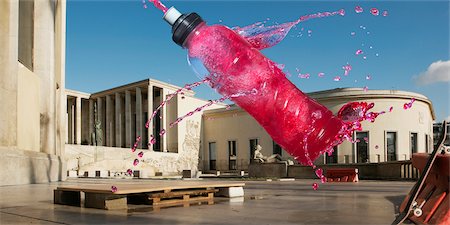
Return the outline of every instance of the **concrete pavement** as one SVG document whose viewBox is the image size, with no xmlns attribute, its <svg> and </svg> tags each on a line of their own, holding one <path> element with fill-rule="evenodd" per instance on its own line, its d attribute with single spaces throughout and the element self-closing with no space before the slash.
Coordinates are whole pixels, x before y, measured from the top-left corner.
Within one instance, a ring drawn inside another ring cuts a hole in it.
<svg viewBox="0 0 450 225">
<path fill-rule="evenodd" d="M 357 183 L 332 183 L 320 184 L 319 189 L 314 191 L 311 185 L 319 180 L 297 180 L 295 181 L 245 181 L 245 197 L 236 199 L 216 198 L 213 205 L 201 204 L 192 205 L 188 207 L 174 207 L 157 210 L 147 206 L 136 206 L 128 210 L 103 210 L 53 204 L 53 191 L 60 183 L 22 185 L 16 186 L 0 186 L 0 224 L 165 224 L 389 224 L 393 221 L 399 205 L 415 182 L 379 181 L 361 181 Z M 63 184 L 83 183 L 126 182 L 150 183 L 159 181 L 127 180 L 72 179 Z"/>
</svg>

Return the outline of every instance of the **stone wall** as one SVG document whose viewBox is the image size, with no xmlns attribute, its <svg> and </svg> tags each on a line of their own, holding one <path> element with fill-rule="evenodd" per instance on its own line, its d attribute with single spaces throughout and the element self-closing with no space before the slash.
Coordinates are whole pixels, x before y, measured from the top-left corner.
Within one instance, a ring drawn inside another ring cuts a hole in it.
<svg viewBox="0 0 450 225">
<path fill-rule="evenodd" d="M 144 154 L 137 166 L 133 166 L 134 159 L 138 158 L 137 155 L 141 150 L 136 150 L 133 154 L 129 148 L 118 148 L 101 146 L 71 145 L 67 144 L 65 149 L 66 153 L 65 159 L 67 160 L 67 171 L 74 171 L 79 170 L 78 174 L 84 174 L 84 172 L 95 171 L 108 171 L 112 173 L 116 173 L 125 172 L 129 169 L 140 171 L 140 177 L 145 178 L 155 176 L 155 174 L 159 173 L 163 175 L 180 175 L 183 170 L 191 170 L 196 174 L 198 161 L 198 149 L 192 148 L 184 149 L 178 153 L 160 152 L 156 152 L 148 150 L 142 150 Z"/>
<path fill-rule="evenodd" d="M 0 176 L 0 186 L 7 185 L 14 185 L 34 183 L 44 183 L 58 181 L 64 179 L 64 175 L 66 174 L 65 164 L 60 157 L 39 152 L 26 151 L 17 149 L 10 149 L 0 148 L 1 153 L 0 162 L 1 167 Z"/>
</svg>

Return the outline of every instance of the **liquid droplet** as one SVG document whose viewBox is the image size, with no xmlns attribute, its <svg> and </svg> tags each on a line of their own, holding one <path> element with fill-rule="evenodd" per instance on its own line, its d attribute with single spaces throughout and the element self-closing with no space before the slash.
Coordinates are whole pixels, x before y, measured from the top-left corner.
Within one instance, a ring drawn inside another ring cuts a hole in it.
<svg viewBox="0 0 450 225">
<path fill-rule="evenodd" d="M 376 8 L 372 8 L 370 11 L 372 15 L 377 16 L 379 15 L 379 10 Z"/>
<path fill-rule="evenodd" d="M 134 172 L 130 169 L 127 169 L 127 174 L 131 176 L 133 173 Z"/>
<path fill-rule="evenodd" d="M 392 112 L 393 111 L 393 107 L 392 105 L 389 109 L 389 112 Z"/>
<path fill-rule="evenodd" d="M 381 14 L 385 17 L 388 16 L 388 11 L 383 11 L 383 14 Z"/>
<path fill-rule="evenodd" d="M 317 183 L 313 183 L 312 186 L 314 191 L 315 189 L 315 192 L 318 188 L 318 184 Z"/>
<path fill-rule="evenodd" d="M 317 169 L 316 168 L 315 173 L 318 178 L 321 178 L 323 175 L 323 171 L 320 167 L 319 169 Z"/>
<path fill-rule="evenodd" d="M 341 79 L 341 77 L 340 76 L 336 76 L 332 79 L 335 81 L 340 81 Z"/>
<path fill-rule="evenodd" d="M 325 74 L 323 72 L 319 72 L 321 73 L 318 73 L 318 77 L 323 77 Z"/>
<path fill-rule="evenodd" d="M 111 191 L 114 193 L 118 191 L 116 190 L 118 190 L 116 186 L 111 186 Z"/>
<path fill-rule="evenodd" d="M 377 145 L 375 145 L 375 149 L 378 149 L 380 147 Z"/>
<path fill-rule="evenodd" d="M 358 13 L 362 13 L 363 12 L 363 8 L 359 6 L 356 6 L 355 8 L 355 12 Z"/>
<path fill-rule="evenodd" d="M 358 55 L 363 54 L 363 51 L 360 49 L 358 49 L 355 53 L 355 55 Z"/>
<path fill-rule="evenodd" d="M 371 75 L 367 75 L 366 78 L 366 80 L 371 80 L 372 79 Z"/>
<path fill-rule="evenodd" d="M 139 160 L 137 159 L 135 159 L 133 163 L 134 166 L 137 166 L 139 164 Z"/>
<path fill-rule="evenodd" d="M 141 152 L 138 153 L 138 157 L 142 158 L 144 154 L 145 153 L 141 151 Z"/>
</svg>

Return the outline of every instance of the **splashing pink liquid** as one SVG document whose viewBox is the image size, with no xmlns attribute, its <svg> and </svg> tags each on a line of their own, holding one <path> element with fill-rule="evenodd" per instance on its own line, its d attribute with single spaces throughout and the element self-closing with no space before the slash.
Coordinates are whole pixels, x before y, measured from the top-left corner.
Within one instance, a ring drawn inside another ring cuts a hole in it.
<svg viewBox="0 0 450 225">
<path fill-rule="evenodd" d="M 342 9 L 337 11 L 331 12 L 319 12 L 319 13 L 301 16 L 298 20 L 277 25 L 269 26 L 264 26 L 264 23 L 260 22 L 250 25 L 243 27 L 234 27 L 233 30 L 245 39 L 254 47 L 260 50 L 271 47 L 277 44 L 283 40 L 292 28 L 301 22 L 311 19 L 327 17 L 338 15 L 344 16 L 346 12 Z M 308 30 L 308 35 L 311 35 L 312 31 Z"/>
<path fill-rule="evenodd" d="M 315 189 L 315 192 L 318 188 L 318 184 L 317 183 L 313 183 L 312 186 L 314 191 Z"/>
<path fill-rule="evenodd" d="M 301 164 L 313 166 L 313 161 L 321 154 L 332 151 L 332 147 L 351 137 L 352 131 L 360 127 L 359 120 L 356 126 L 338 119 L 325 107 L 310 99 L 292 84 L 278 66 L 260 53 L 253 43 L 250 47 L 247 39 L 243 39 L 233 31 L 221 25 L 207 26 L 203 24 L 196 28 L 186 40 L 184 47 L 188 49 L 189 59 L 200 61 L 209 72 L 209 85 L 224 96 L 229 96 L 234 93 L 239 92 L 244 93 L 254 89 L 258 92 L 254 95 L 247 95 L 231 98 L 234 102 L 254 117 L 273 139 L 298 160 Z M 368 118 L 375 118 L 376 114 L 367 115 L 362 114 Z M 346 65 L 345 70 L 350 71 L 352 66 Z M 317 117 L 313 115 L 321 115 Z"/>
<path fill-rule="evenodd" d="M 379 10 L 376 8 L 371 8 L 370 12 L 371 12 L 372 15 L 377 16 L 379 15 Z"/>
<path fill-rule="evenodd" d="M 144 154 L 145 153 L 141 151 L 141 152 L 138 153 L 138 157 L 141 158 L 142 158 Z"/>
<path fill-rule="evenodd" d="M 355 8 L 355 12 L 358 13 L 362 13 L 363 12 L 363 8 L 359 6 L 356 6 Z"/>
<path fill-rule="evenodd" d="M 340 76 L 336 76 L 332 79 L 335 81 L 340 81 L 341 79 L 341 77 Z"/>
<path fill-rule="evenodd" d="M 415 98 L 412 98 L 409 103 L 405 103 L 403 106 L 403 107 L 405 110 L 410 109 L 415 101 Z"/>
<path fill-rule="evenodd" d="M 117 193 L 118 188 L 115 186 L 111 186 L 111 192 L 115 193 L 116 191 Z"/>
<path fill-rule="evenodd" d="M 165 5 L 160 2 L 162 1 L 156 0 L 147 0 L 151 3 L 158 9 L 162 11 L 164 13 L 165 13 L 169 10 L 168 9 Z"/>
<path fill-rule="evenodd" d="M 358 49 L 355 53 L 355 55 L 358 55 L 363 54 L 363 51 L 360 49 Z"/>
<path fill-rule="evenodd" d="M 127 169 L 127 174 L 131 176 L 133 173 L 134 172 L 130 169 Z"/>
<path fill-rule="evenodd" d="M 133 162 L 133 165 L 136 166 L 139 164 L 139 160 L 137 159 L 136 158 Z"/>
<path fill-rule="evenodd" d="M 344 71 L 344 75 L 347 76 L 352 69 L 352 66 L 349 64 L 347 64 L 342 67 L 342 68 Z"/>
<path fill-rule="evenodd" d="M 310 74 L 308 73 L 304 74 L 299 74 L 299 76 L 297 77 L 304 79 L 309 79 L 310 78 Z"/>
<path fill-rule="evenodd" d="M 393 107 L 392 105 L 389 109 L 389 112 L 392 112 L 393 111 Z"/>
</svg>

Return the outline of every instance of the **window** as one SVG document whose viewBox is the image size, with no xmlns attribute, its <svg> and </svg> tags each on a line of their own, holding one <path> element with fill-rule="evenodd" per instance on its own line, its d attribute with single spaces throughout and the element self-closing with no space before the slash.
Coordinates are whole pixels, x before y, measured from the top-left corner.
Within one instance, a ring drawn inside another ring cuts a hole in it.
<svg viewBox="0 0 450 225">
<path fill-rule="evenodd" d="M 212 170 L 216 170 L 216 143 L 214 142 L 209 142 L 209 169 Z"/>
<path fill-rule="evenodd" d="M 329 164 L 338 163 L 338 147 L 336 146 L 333 147 L 333 152 L 331 156 L 326 153 L 325 152 L 326 156 L 326 164 Z"/>
<path fill-rule="evenodd" d="M 236 141 L 228 141 L 229 159 L 229 170 L 236 170 L 237 168 L 236 162 L 237 158 L 236 155 L 237 157 Z"/>
<path fill-rule="evenodd" d="M 356 136 L 357 140 L 360 140 L 356 143 L 357 157 L 357 163 L 365 163 L 369 162 L 368 151 L 369 133 L 367 132 L 356 132 Z"/>
<path fill-rule="evenodd" d="M 254 153 L 257 145 L 258 145 L 259 141 L 258 139 L 250 139 L 249 142 L 249 152 L 250 152 L 249 156 L 250 162 L 252 161 L 254 157 Z"/>
<path fill-rule="evenodd" d="M 18 61 L 20 62 L 31 71 L 33 70 L 33 65 L 34 31 L 34 0 L 19 0 L 19 16 L 18 39 Z"/>
<path fill-rule="evenodd" d="M 273 154 L 277 154 L 281 156 L 282 154 L 282 150 L 281 146 L 277 144 L 277 143 L 273 141 Z"/>
<path fill-rule="evenodd" d="M 410 144 L 411 158 L 413 153 L 417 153 L 418 148 L 417 144 L 417 140 L 418 134 L 416 133 L 410 133 Z"/>
<path fill-rule="evenodd" d="M 397 156 L 397 133 L 395 132 L 387 132 L 386 135 L 386 139 L 387 157 L 387 161 L 396 161 L 397 159 L 396 154 Z"/>
<path fill-rule="evenodd" d="M 429 138 L 428 134 L 425 134 L 425 152 L 430 152 L 430 154 L 432 150 L 430 149 L 429 142 Z"/>
</svg>

